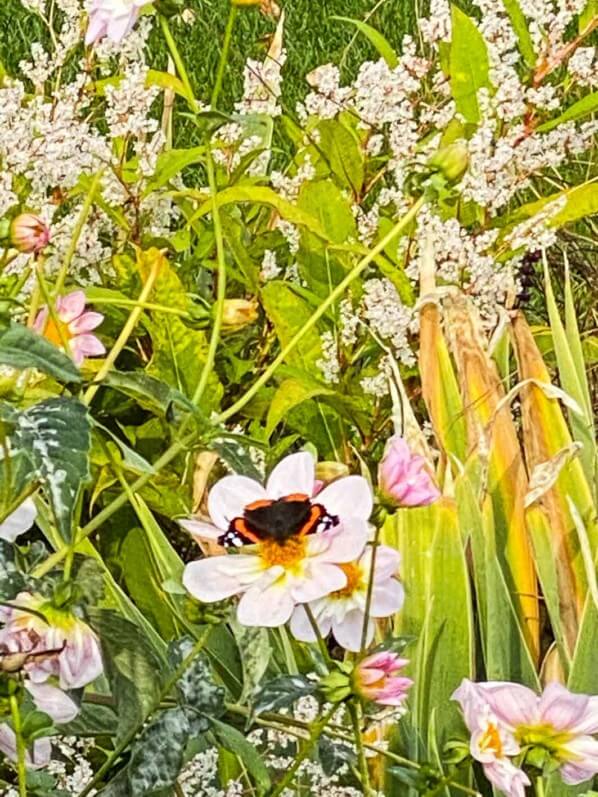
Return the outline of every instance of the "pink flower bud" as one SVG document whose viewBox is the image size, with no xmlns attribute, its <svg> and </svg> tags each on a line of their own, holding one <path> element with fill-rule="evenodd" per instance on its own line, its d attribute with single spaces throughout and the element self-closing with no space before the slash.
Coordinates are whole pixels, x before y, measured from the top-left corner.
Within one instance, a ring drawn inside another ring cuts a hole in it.
<svg viewBox="0 0 598 797">
<path fill-rule="evenodd" d="M 23 213 L 13 219 L 10 230 L 11 242 L 15 248 L 24 253 L 37 253 L 44 249 L 48 244 L 50 240 L 50 229 L 40 218 L 30 213 Z"/>
<path fill-rule="evenodd" d="M 354 672 L 354 682 L 355 690 L 363 697 L 380 705 L 395 706 L 401 706 L 405 700 L 409 689 L 413 683 L 411 679 L 397 675 L 409 661 L 390 651 L 382 651 L 366 658 L 359 663 Z"/>
<path fill-rule="evenodd" d="M 383 458 L 379 466 L 378 478 L 380 487 L 384 495 L 394 503 L 400 506 L 420 506 L 429 504 L 440 498 L 440 492 L 427 469 L 426 460 L 421 456 L 413 454 L 404 438 L 395 435 L 389 441 Z"/>
</svg>

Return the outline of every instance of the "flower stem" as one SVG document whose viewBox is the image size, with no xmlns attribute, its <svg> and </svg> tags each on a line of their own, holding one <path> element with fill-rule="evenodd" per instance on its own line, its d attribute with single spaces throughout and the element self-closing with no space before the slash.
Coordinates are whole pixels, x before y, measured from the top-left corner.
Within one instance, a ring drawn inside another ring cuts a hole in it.
<svg viewBox="0 0 598 797">
<path fill-rule="evenodd" d="M 370 610 L 373 592 L 377 551 L 379 542 L 380 528 L 381 527 L 377 526 L 372 544 L 372 552 L 367 588 L 366 599 L 360 646 L 360 653 L 362 656 L 367 645 L 367 639 L 370 620 Z"/>
<path fill-rule="evenodd" d="M 304 609 L 316 638 L 319 649 L 324 660 L 328 664 L 332 664 L 332 660 L 324 639 L 310 606 L 307 604 L 303 604 L 303 609 Z"/>
<path fill-rule="evenodd" d="M 26 770 L 26 761 L 25 759 L 26 749 L 22 733 L 22 727 L 20 709 L 16 695 L 11 695 L 9 699 L 12 720 L 16 741 L 18 783 L 19 797 L 27 797 Z"/>
<path fill-rule="evenodd" d="M 237 13 L 237 6 L 231 3 L 220 57 L 210 103 L 212 110 L 216 109 L 221 90 L 231 44 L 232 34 Z"/>
<path fill-rule="evenodd" d="M 172 58 L 176 67 L 178 73 L 187 93 L 187 99 L 193 112 L 197 112 L 197 104 L 192 86 L 183 60 L 181 56 L 171 31 L 167 18 L 161 14 L 159 17 L 162 31 Z"/>
<path fill-rule="evenodd" d="M 536 797 L 545 797 L 545 788 L 543 776 L 539 776 L 535 782 L 535 789 Z"/>
<path fill-rule="evenodd" d="M 84 396 L 83 400 L 85 404 L 89 404 L 99 388 L 102 381 L 107 375 L 127 342 L 143 311 L 142 305 L 146 302 L 152 290 L 160 269 L 161 263 L 161 257 L 156 257 L 153 263 L 146 282 L 139 296 L 139 302 L 132 310 L 121 332 L 97 374 L 93 384 L 89 386 Z"/>
<path fill-rule="evenodd" d="M 303 762 L 311 753 L 318 741 L 328 723 L 337 709 L 338 705 L 334 705 L 316 722 L 313 725 L 309 737 L 304 740 L 291 767 L 290 767 L 285 775 L 272 792 L 271 797 L 279 797 L 292 782 L 298 770 Z"/>
<path fill-rule="evenodd" d="M 358 760 L 360 776 L 364 795 L 368 797 L 372 794 L 372 790 L 370 782 L 369 773 L 361 731 L 362 712 L 361 703 L 357 700 L 353 700 L 348 704 L 348 708 L 352 723 L 353 729 L 354 739 L 358 755 Z"/>
<path fill-rule="evenodd" d="M 174 671 L 161 690 L 159 695 L 145 716 L 142 722 L 133 728 L 122 740 L 112 752 L 91 780 L 79 794 L 78 797 L 87 797 L 98 785 L 102 780 L 104 776 L 136 737 L 139 731 L 160 706 L 165 697 L 169 694 L 184 673 L 205 645 L 212 630 L 213 626 L 209 626 L 196 642 L 191 650 Z"/>
</svg>

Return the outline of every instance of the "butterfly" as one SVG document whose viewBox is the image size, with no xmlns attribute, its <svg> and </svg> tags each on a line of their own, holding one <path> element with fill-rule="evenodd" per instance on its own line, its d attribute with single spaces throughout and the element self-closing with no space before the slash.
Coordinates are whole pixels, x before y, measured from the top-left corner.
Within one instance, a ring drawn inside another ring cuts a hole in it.
<svg viewBox="0 0 598 797">
<path fill-rule="evenodd" d="M 270 540 L 283 544 L 293 537 L 301 537 L 330 527 L 338 522 L 338 518 L 329 515 L 323 505 L 316 503 L 312 503 L 307 495 L 296 493 L 277 499 L 263 499 L 252 502 L 245 507 L 243 516 L 234 518 L 228 529 L 219 539 L 220 545 L 240 547 L 244 545 Z"/>
</svg>

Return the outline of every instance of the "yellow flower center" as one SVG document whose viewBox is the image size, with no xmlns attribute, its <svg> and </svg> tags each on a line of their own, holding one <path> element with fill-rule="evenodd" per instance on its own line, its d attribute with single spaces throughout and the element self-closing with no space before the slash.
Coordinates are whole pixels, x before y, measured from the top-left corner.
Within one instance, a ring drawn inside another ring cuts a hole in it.
<svg viewBox="0 0 598 797">
<path fill-rule="evenodd" d="M 278 565 L 282 566 L 286 570 L 291 570 L 296 569 L 306 556 L 307 540 L 303 537 L 294 537 L 282 542 L 278 542 L 274 540 L 268 540 L 264 541 L 259 544 L 259 555 L 266 567 Z"/>
<path fill-rule="evenodd" d="M 347 579 L 347 583 L 345 587 L 332 593 L 329 597 L 339 599 L 350 597 L 361 585 L 362 579 L 362 568 L 355 562 L 336 565 L 345 573 Z"/>
<path fill-rule="evenodd" d="M 498 727 L 498 726 L 489 722 L 484 733 L 479 740 L 479 747 L 481 752 L 489 752 L 493 753 L 499 758 L 503 756 L 503 748 Z"/>
<path fill-rule="evenodd" d="M 69 329 L 68 324 L 64 323 L 58 320 L 56 324 L 53 318 L 49 317 L 46 324 L 45 329 L 43 334 L 45 338 L 58 347 L 62 347 L 63 343 L 63 340 L 67 342 L 73 337 Z"/>
</svg>

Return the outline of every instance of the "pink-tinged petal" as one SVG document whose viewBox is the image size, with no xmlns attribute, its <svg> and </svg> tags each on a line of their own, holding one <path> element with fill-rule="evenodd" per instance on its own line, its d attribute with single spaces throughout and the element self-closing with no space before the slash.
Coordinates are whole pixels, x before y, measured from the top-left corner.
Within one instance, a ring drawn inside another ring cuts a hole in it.
<svg viewBox="0 0 598 797">
<path fill-rule="evenodd" d="M 91 331 L 99 326 L 104 321 L 104 315 L 96 312 L 88 311 L 72 321 L 69 325 L 69 331 L 75 335 Z"/>
<path fill-rule="evenodd" d="M 571 730 L 585 718 L 590 696 L 572 693 L 559 683 L 550 683 L 546 687 L 539 701 L 539 713 L 541 721 L 553 726 L 556 730 Z"/>
<path fill-rule="evenodd" d="M 327 486 L 318 494 L 317 501 L 324 506 L 328 513 L 334 516 L 338 516 L 343 523 L 349 518 L 356 518 L 367 521 L 371 514 L 373 507 L 373 497 L 371 488 L 365 478 L 355 475 L 340 478 Z"/>
<path fill-rule="evenodd" d="M 37 511 L 33 500 L 29 498 L 24 501 L 15 511 L 6 517 L 4 521 L 0 524 L 0 538 L 13 543 L 19 535 L 29 530 L 32 526 L 37 515 Z"/>
<path fill-rule="evenodd" d="M 208 510 L 210 517 L 214 524 L 223 530 L 227 530 L 231 522 L 237 517 L 242 517 L 245 507 L 255 501 L 266 499 L 266 493 L 263 487 L 257 481 L 241 475 L 231 475 L 219 480 L 211 489 L 208 496 Z"/>
<path fill-rule="evenodd" d="M 83 291 L 75 291 L 67 295 L 59 298 L 56 300 L 56 309 L 59 319 L 65 323 L 69 324 L 81 315 L 85 309 L 85 295 Z"/>
<path fill-rule="evenodd" d="M 25 687 L 30 694 L 38 710 L 42 711 L 50 716 L 54 722 L 61 724 L 68 723 L 76 717 L 79 711 L 77 704 L 62 690 L 46 683 L 40 684 L 36 684 L 29 681 L 25 683 Z"/>
<path fill-rule="evenodd" d="M 222 534 L 222 529 L 218 528 L 212 524 L 189 518 L 187 519 L 182 519 L 178 521 L 179 525 L 186 531 L 190 533 L 195 539 L 217 541 Z"/>
<path fill-rule="evenodd" d="M 297 584 L 292 586 L 292 597 L 296 603 L 307 603 L 323 597 L 346 586 L 347 582 L 347 578 L 343 571 L 335 565 L 318 561 L 308 565 L 308 567 L 305 579 L 301 579 Z"/>
<path fill-rule="evenodd" d="M 376 580 L 382 581 L 398 574 L 401 559 L 399 552 L 389 546 L 379 545 L 376 552 L 375 567 L 375 574 Z M 369 572 L 369 562 L 365 570 Z M 371 560 L 371 553 L 367 560 Z"/>
<path fill-rule="evenodd" d="M 105 347 L 99 339 L 95 335 L 89 334 L 82 334 L 71 339 L 70 344 L 72 353 L 76 351 L 84 357 L 102 356 L 106 351 Z"/>
<path fill-rule="evenodd" d="M 346 614 L 342 620 L 333 620 L 332 625 L 332 631 L 335 638 L 339 645 L 349 651 L 354 652 L 359 652 L 361 648 L 361 643 L 364 620 L 364 613 L 357 609 L 354 609 Z M 373 640 L 374 634 L 374 623 L 369 619 L 366 640 L 366 645 L 370 645 Z"/>
<path fill-rule="evenodd" d="M 295 604 L 287 588 L 278 582 L 263 590 L 258 587 L 253 587 L 246 591 L 241 598 L 237 611 L 237 619 L 242 625 L 256 627 L 278 627 L 285 624 L 291 617 Z"/>
<path fill-rule="evenodd" d="M 564 748 L 571 756 L 571 761 L 566 762 L 564 766 L 560 769 L 560 773 L 563 780 L 570 785 L 574 785 L 588 780 L 598 773 L 598 740 L 588 735 L 583 735 L 575 738 L 565 744 Z"/>
<path fill-rule="evenodd" d="M 303 604 L 295 607 L 290 622 L 290 630 L 294 637 L 300 641 L 312 643 L 317 641 L 317 637 L 305 609 L 305 605 Z M 318 613 L 318 604 L 322 602 L 317 601 L 310 606 L 321 635 L 325 637 L 330 633 L 331 627 L 331 621 L 330 617 Z"/>
<path fill-rule="evenodd" d="M 598 696 L 590 696 L 583 717 L 578 722 L 573 730 L 578 733 L 587 734 L 593 734 L 598 732 Z"/>
<path fill-rule="evenodd" d="M 85 45 L 95 44 L 105 36 L 107 28 L 107 22 L 99 12 L 92 12 L 90 16 L 85 38 Z"/>
<path fill-rule="evenodd" d="M 222 557 L 211 557 L 187 564 L 183 574 L 183 584 L 193 597 L 203 602 L 209 603 L 223 600 L 239 593 L 243 588 L 238 579 L 234 574 L 223 573 L 220 568 L 219 561 Z"/>
<path fill-rule="evenodd" d="M 371 616 L 375 618 L 381 618 L 388 617 L 400 610 L 404 602 L 404 589 L 401 583 L 394 579 L 389 579 L 373 587 L 370 609 Z"/>
<path fill-rule="evenodd" d="M 45 305 L 39 312 L 34 322 L 33 327 L 38 334 L 42 334 L 47 324 L 48 317 L 49 313 L 48 309 Z"/>
<path fill-rule="evenodd" d="M 32 749 L 28 750 L 25 757 L 26 763 L 28 768 L 35 769 L 44 768 L 50 763 L 51 757 L 51 745 L 48 738 L 43 738 L 34 741 Z M 14 732 L 7 724 L 0 724 L 0 751 L 11 760 L 17 762 L 16 738 Z"/>
<path fill-rule="evenodd" d="M 66 636 L 66 646 L 58 656 L 59 670 L 59 684 L 62 689 L 79 689 L 93 682 L 102 674 L 104 669 L 101 651 L 98 639 L 94 632 L 85 623 L 81 622 Z"/>
<path fill-rule="evenodd" d="M 530 689 L 524 686 L 508 682 L 488 682 L 477 684 L 491 709 L 498 719 L 511 728 L 523 724 L 531 724 L 537 722 L 539 697 Z"/>
<path fill-rule="evenodd" d="M 517 767 L 507 758 L 497 759 L 490 763 L 483 764 L 484 773 L 489 781 L 507 797 L 525 797 L 525 787 L 531 785 L 529 778 L 522 770 Z"/>
<path fill-rule="evenodd" d="M 266 493 L 269 499 L 277 499 L 289 495 L 297 493 L 306 495 L 310 497 L 313 495 L 315 483 L 315 459 L 309 452 L 298 452 L 285 457 L 275 466 L 267 481 L 266 488 Z"/>
<path fill-rule="evenodd" d="M 112 17 L 108 22 L 106 35 L 113 43 L 118 43 L 123 40 L 133 27 L 137 19 L 139 12 L 137 7 L 131 5 L 129 13 L 118 17 Z"/>
<path fill-rule="evenodd" d="M 337 564 L 355 561 L 360 557 L 367 542 L 369 530 L 365 521 L 352 518 L 344 522 L 342 526 L 333 529 L 310 537 L 308 544 L 310 550 L 320 549 L 319 560 Z"/>
</svg>

